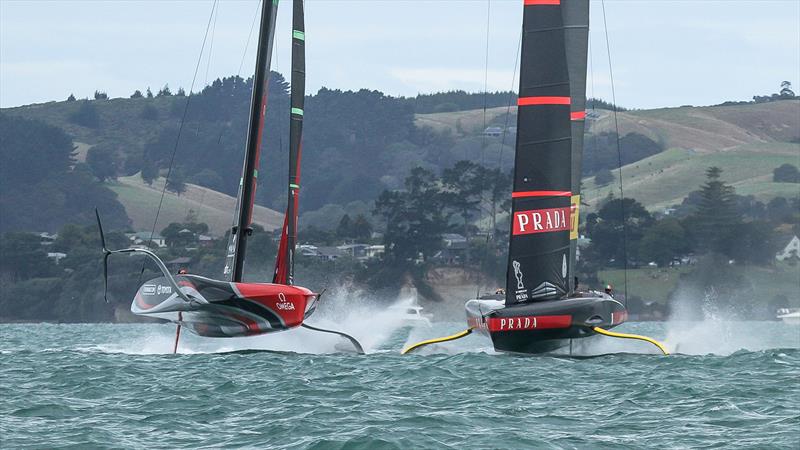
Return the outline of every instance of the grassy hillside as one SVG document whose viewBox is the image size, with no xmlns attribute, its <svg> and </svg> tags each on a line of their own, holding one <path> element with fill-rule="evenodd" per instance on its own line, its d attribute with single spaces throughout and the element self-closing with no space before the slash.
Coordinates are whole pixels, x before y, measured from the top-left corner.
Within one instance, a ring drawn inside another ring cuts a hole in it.
<svg viewBox="0 0 800 450">
<path fill-rule="evenodd" d="M 772 170 L 784 163 L 800 165 L 800 100 L 787 100 L 768 103 L 709 107 L 687 107 L 619 112 L 620 137 L 633 132 L 647 136 L 667 150 L 623 167 L 626 195 L 635 198 L 654 211 L 677 203 L 703 183 L 705 169 L 713 164 L 722 168 L 724 180 L 734 185 L 740 195 L 753 195 L 764 201 L 776 196 L 792 197 L 800 195 L 800 186 L 772 182 Z M 306 133 L 304 170 L 309 195 L 305 201 L 345 204 L 353 200 L 353 193 L 398 188 L 410 168 L 419 165 L 436 170 L 451 166 L 457 160 L 468 159 L 491 166 L 500 163 L 507 169 L 513 159 L 513 137 L 507 136 L 503 146 L 500 138 L 483 138 L 484 114 L 483 109 L 414 115 L 414 125 L 448 133 L 453 139 L 412 145 L 398 137 L 398 143 L 383 136 L 381 143 L 375 140 L 376 129 L 392 130 L 395 122 L 388 120 L 363 135 L 348 131 L 338 145 L 330 135 L 336 131 L 316 126 L 313 119 L 328 115 L 324 111 L 351 94 L 340 93 L 331 98 L 329 93 L 317 97 L 319 111 L 315 116 L 310 106 Z M 177 126 L 185 97 L 163 97 L 152 99 L 115 99 L 93 102 L 100 118 L 100 127 L 89 128 L 73 124 L 69 117 L 80 107 L 80 102 L 53 102 L 7 109 L 2 112 L 41 120 L 64 129 L 78 146 L 76 158 L 82 161 L 91 146 L 111 142 L 121 153 L 138 152 L 164 129 Z M 180 197 L 170 194 L 166 209 L 171 217 L 180 219 L 192 208 L 217 232 L 228 227 L 231 198 L 204 188 L 193 187 Z M 151 223 L 158 193 L 134 176 L 121 178 L 113 187 L 137 228 Z M 587 138 L 615 130 L 613 113 L 598 109 L 588 121 Z M 516 125 L 516 108 L 497 107 L 486 109 L 485 124 Z M 593 206 L 612 190 L 618 193 L 616 185 L 596 186 L 592 177 L 584 180 L 584 201 Z M 354 153 L 351 144 L 363 141 L 370 150 L 375 168 L 369 169 L 350 163 L 354 159 L 368 161 Z M 277 227 L 277 214 L 264 209 L 261 223 L 267 228 Z M 156 109 L 158 118 L 146 119 L 145 107 Z M 262 191 L 283 194 L 277 184 Z M 209 206 L 208 199 L 216 195 L 222 200 Z M 203 122 L 203 126 L 219 126 L 218 122 Z M 353 122 L 359 125 L 365 119 L 358 117 Z M 365 194 L 355 200 L 369 201 Z M 265 181 L 278 183 L 274 177 Z"/>
<path fill-rule="evenodd" d="M 722 168 L 724 180 L 735 187 L 739 195 L 753 195 L 763 201 L 777 196 L 796 197 L 800 194 L 800 188 L 797 184 L 772 182 L 772 171 L 785 162 L 800 166 L 800 144 L 770 142 L 755 144 L 747 144 L 726 150 L 704 152 L 692 149 L 674 148 L 624 167 L 622 171 L 625 195 L 636 199 L 652 211 L 680 203 L 687 194 L 698 189 L 705 179 L 704 171 L 712 165 Z M 584 180 L 584 201 L 593 206 L 610 192 L 619 195 L 617 182 L 604 186 L 597 186 L 591 177 Z"/>
<path fill-rule="evenodd" d="M 687 107 L 618 112 L 620 136 L 635 132 L 646 136 L 662 145 L 666 150 L 661 153 L 625 166 L 623 172 L 625 195 L 636 198 L 651 210 L 657 210 L 680 202 L 690 192 L 698 189 L 703 182 L 706 168 L 713 165 L 722 168 L 724 181 L 734 185 L 740 195 L 753 195 L 762 200 L 767 200 L 776 196 L 791 197 L 800 196 L 800 185 L 772 182 L 772 171 L 781 164 L 788 163 L 800 167 L 800 100 L 787 100 L 767 103 L 706 107 Z M 418 114 L 415 123 L 419 126 L 429 126 L 438 130 L 450 130 L 454 135 L 476 133 L 483 126 L 483 110 L 473 110 L 446 113 Z M 615 131 L 613 112 L 597 109 L 588 121 L 587 140 L 600 133 Z M 596 186 L 592 177 L 584 180 L 584 202 L 594 205 L 611 191 L 618 195 L 618 185 Z M 506 107 L 487 109 L 486 123 L 505 123 Z M 509 125 L 516 125 L 516 118 L 512 116 Z M 509 109 L 512 115 L 516 115 L 516 107 Z"/>
<path fill-rule="evenodd" d="M 235 204 L 235 198 L 207 188 L 187 183 L 185 192 L 180 195 L 167 191 L 165 196 L 157 230 L 161 229 L 171 222 L 182 222 L 190 211 L 197 213 L 197 220 L 208 224 L 213 235 L 223 235 L 231 226 Z M 132 219 L 134 230 L 149 230 L 152 226 L 164 183 L 163 178 L 154 181 L 152 187 L 145 184 L 139 175 L 135 175 L 128 177 L 121 177 L 107 185 L 118 195 L 119 201 L 123 204 L 128 215 Z M 261 206 L 256 206 L 253 215 L 253 222 L 270 231 L 282 226 L 282 214 Z"/>
</svg>

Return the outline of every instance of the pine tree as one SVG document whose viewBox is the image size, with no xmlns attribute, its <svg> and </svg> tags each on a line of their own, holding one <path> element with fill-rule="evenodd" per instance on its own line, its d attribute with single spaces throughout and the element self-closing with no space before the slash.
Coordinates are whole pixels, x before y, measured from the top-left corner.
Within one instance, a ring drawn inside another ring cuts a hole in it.
<svg viewBox="0 0 800 450">
<path fill-rule="evenodd" d="M 71 93 L 67 99 L 68 102 L 72 102 L 76 101 L 75 95 Z"/>
<path fill-rule="evenodd" d="M 159 174 L 158 168 L 155 163 L 151 160 L 146 158 L 142 164 L 141 173 L 140 172 L 141 177 L 148 185 L 152 185 L 153 181 L 157 178 Z"/>
<path fill-rule="evenodd" d="M 135 92 L 129 97 L 132 98 L 142 98 L 143 96 L 143 95 L 140 90 L 136 89 L 138 90 L 133 91 Z"/>
<path fill-rule="evenodd" d="M 353 233 L 352 232 L 352 222 L 350 216 L 346 213 L 341 219 L 338 225 L 336 232 L 337 236 L 341 238 L 351 238 Z"/>
<path fill-rule="evenodd" d="M 146 91 L 146 96 L 148 99 L 152 99 L 153 98 L 153 94 L 149 86 L 148 87 Z"/>
<path fill-rule="evenodd" d="M 169 87 L 167 83 L 163 88 L 159 90 L 156 96 L 158 97 L 171 96 L 172 96 L 171 89 L 170 91 Z"/>
<path fill-rule="evenodd" d="M 740 214 L 736 211 L 735 189 L 723 182 L 720 178 L 722 171 L 719 167 L 709 167 L 706 172 L 707 181 L 701 188 L 701 201 L 696 213 L 694 223 L 696 228 L 694 232 L 698 238 L 698 244 L 701 249 L 722 253 L 729 244 L 730 231 L 742 222 Z"/>
</svg>

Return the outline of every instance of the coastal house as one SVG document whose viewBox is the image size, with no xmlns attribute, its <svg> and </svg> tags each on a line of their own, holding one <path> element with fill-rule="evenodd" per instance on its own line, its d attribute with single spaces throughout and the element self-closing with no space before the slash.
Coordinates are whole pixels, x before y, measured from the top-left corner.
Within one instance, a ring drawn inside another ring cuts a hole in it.
<svg viewBox="0 0 800 450">
<path fill-rule="evenodd" d="M 784 248 L 780 251 L 776 253 L 776 259 L 779 261 L 784 261 L 792 259 L 800 259 L 800 239 L 795 234 L 790 240 Z"/>
<path fill-rule="evenodd" d="M 446 233 L 442 235 L 442 240 L 443 248 L 433 256 L 435 258 L 444 261 L 449 264 L 456 264 L 461 262 L 465 259 L 468 246 L 467 238 L 459 234 L 451 233 Z"/>
<path fill-rule="evenodd" d="M 482 134 L 485 136 L 492 137 L 497 137 L 501 136 L 503 132 L 503 128 L 498 126 L 490 126 L 485 129 Z"/>
<path fill-rule="evenodd" d="M 146 246 L 148 242 L 152 242 L 152 244 L 158 247 L 166 247 L 166 242 L 164 237 L 157 233 L 152 234 L 152 240 L 151 237 L 151 233 L 147 231 L 143 231 L 127 235 L 134 245 Z"/>
<path fill-rule="evenodd" d="M 337 248 L 345 252 L 350 256 L 359 260 L 368 259 L 367 250 L 370 246 L 369 244 L 357 243 L 352 244 L 341 245 L 337 247 Z"/>
</svg>

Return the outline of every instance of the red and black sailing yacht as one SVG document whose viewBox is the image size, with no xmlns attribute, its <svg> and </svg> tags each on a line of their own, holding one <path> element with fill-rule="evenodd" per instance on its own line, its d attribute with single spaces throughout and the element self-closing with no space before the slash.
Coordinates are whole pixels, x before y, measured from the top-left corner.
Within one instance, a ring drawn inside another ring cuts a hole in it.
<svg viewBox="0 0 800 450">
<path fill-rule="evenodd" d="M 469 325 L 472 329 L 490 337 L 496 350 L 517 353 L 539 353 L 551 351 L 569 344 L 571 340 L 596 335 L 596 330 L 614 327 L 626 321 L 627 313 L 624 305 L 606 293 L 577 290 L 574 274 L 579 217 L 581 160 L 585 115 L 585 97 L 588 45 L 589 0 L 524 0 L 516 146 L 513 177 L 511 225 L 505 294 L 470 300 L 465 305 Z"/>
<path fill-rule="evenodd" d="M 133 314 L 169 320 L 201 336 L 212 337 L 231 337 L 250 336 L 287 330 L 300 326 L 314 330 L 337 334 L 350 340 L 358 352 L 364 352 L 358 342 L 344 333 L 316 328 L 303 323 L 315 310 L 320 295 L 308 289 L 294 285 L 293 273 L 298 211 L 300 165 L 305 82 L 305 37 L 303 0 L 293 0 L 292 59 L 288 195 L 287 207 L 272 283 L 242 282 L 248 237 L 252 234 L 252 213 L 255 196 L 267 99 L 267 90 L 277 12 L 277 1 L 263 0 L 245 156 L 235 215 L 235 224 L 231 229 L 223 275 L 226 280 L 216 280 L 197 275 L 187 274 L 172 275 L 157 255 L 147 249 L 133 248 L 107 251 L 98 213 L 98 224 L 103 242 L 105 275 L 107 280 L 107 262 L 110 255 L 118 253 L 142 253 L 154 261 L 162 273 L 162 277 L 147 281 L 138 289 L 131 306 Z"/>
</svg>

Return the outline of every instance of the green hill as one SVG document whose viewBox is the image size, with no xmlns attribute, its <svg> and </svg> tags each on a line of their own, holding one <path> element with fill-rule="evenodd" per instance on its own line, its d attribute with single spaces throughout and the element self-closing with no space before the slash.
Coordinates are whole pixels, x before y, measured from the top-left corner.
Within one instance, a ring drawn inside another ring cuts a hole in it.
<svg viewBox="0 0 800 450">
<path fill-rule="evenodd" d="M 632 133 L 639 133 L 661 144 L 667 150 L 623 167 L 623 181 L 626 195 L 635 198 L 653 211 L 679 203 L 690 192 L 696 190 L 703 182 L 705 169 L 711 165 L 723 168 L 725 181 L 735 186 L 739 195 L 753 195 L 761 200 L 767 200 L 776 196 L 791 197 L 800 196 L 800 187 L 796 184 L 772 182 L 772 171 L 781 164 L 788 163 L 800 167 L 800 100 L 786 100 L 767 103 L 704 107 L 687 107 L 618 112 L 620 136 Z M 473 134 L 483 128 L 483 110 L 416 115 L 416 124 L 457 134 Z M 615 131 L 613 113 L 606 110 L 595 110 L 588 120 L 587 141 L 601 133 Z M 592 176 L 584 179 L 584 202 L 594 205 L 612 191 L 618 196 L 618 184 L 597 187 Z M 507 107 L 487 109 L 486 124 L 504 124 Z M 511 117 L 508 123 L 515 125 L 515 117 Z M 510 113 L 515 116 L 516 109 L 512 106 Z M 488 154 L 495 156 L 490 146 Z"/>
<path fill-rule="evenodd" d="M 208 224 L 212 235 L 222 235 L 231 227 L 236 199 L 225 194 L 200 186 L 186 183 L 186 191 L 178 195 L 168 190 L 165 195 L 162 210 L 159 216 L 159 229 L 172 222 L 183 222 L 186 216 L 192 211 L 196 214 L 197 220 Z M 133 224 L 134 230 L 151 229 L 164 183 L 163 177 L 154 181 L 152 185 L 146 185 L 138 174 L 127 177 L 121 177 L 107 184 L 118 196 Z M 253 221 L 267 230 L 274 230 L 282 225 L 283 215 L 273 210 L 257 205 L 253 213 Z"/>
<path fill-rule="evenodd" d="M 323 89 L 307 98 L 304 144 L 302 213 L 328 205 L 372 201 L 384 189 L 398 189 L 411 168 L 421 166 L 438 171 L 464 159 L 509 169 L 513 158 L 513 134 L 503 138 L 481 136 L 484 125 L 516 125 L 516 108 L 497 107 L 482 109 L 414 115 L 410 101 L 365 90 L 354 92 Z M 798 185 L 772 182 L 772 170 L 786 162 L 800 167 L 800 99 L 765 103 L 707 107 L 687 107 L 619 112 L 619 136 L 637 133 L 659 144 L 663 151 L 623 167 L 626 196 L 634 197 L 653 211 L 678 203 L 703 182 L 703 172 L 711 164 L 723 168 L 725 181 L 734 185 L 740 195 L 754 195 L 763 200 L 778 196 L 798 196 Z M 136 176 L 145 161 L 155 161 L 159 168 L 167 167 L 186 97 L 171 96 L 157 98 L 117 99 L 88 101 L 96 110 L 99 122 L 94 128 L 77 124 L 74 117 L 82 102 L 54 102 L 3 109 L 3 113 L 37 119 L 65 130 L 77 146 L 76 159 L 83 161 L 90 147 L 102 146 L 120 156 L 119 179 L 108 185 L 116 192 L 136 228 L 149 228 L 160 192 L 155 184 L 150 188 Z M 165 220 L 182 219 L 191 208 L 218 233 L 228 227 L 239 173 L 246 124 L 249 80 L 219 79 L 192 100 L 176 161 L 188 177 L 208 169 L 223 182 L 205 187 L 193 185 L 182 196 L 168 195 Z M 280 211 L 285 203 L 285 177 L 288 163 L 285 156 L 288 97 L 282 77 L 275 74 L 266 126 L 258 204 Z M 596 109 L 587 120 L 587 147 L 593 137 L 616 130 L 611 111 Z M 584 202 L 594 205 L 617 186 L 596 186 L 593 177 L 584 179 Z M 267 228 L 278 226 L 277 212 L 262 208 L 255 219 Z"/>
</svg>

